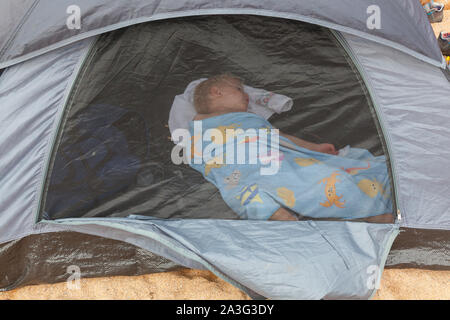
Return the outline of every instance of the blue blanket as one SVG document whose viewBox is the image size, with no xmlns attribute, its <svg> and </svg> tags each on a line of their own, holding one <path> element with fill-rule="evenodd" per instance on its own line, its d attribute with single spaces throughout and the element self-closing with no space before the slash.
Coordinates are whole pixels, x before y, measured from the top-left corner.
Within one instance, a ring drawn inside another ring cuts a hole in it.
<svg viewBox="0 0 450 320">
<path fill-rule="evenodd" d="M 225 202 L 243 219 L 267 220 L 279 207 L 288 208 L 303 216 L 315 218 L 338 218 L 347 219 L 362 218 L 392 212 L 392 206 L 387 169 L 384 156 L 374 157 L 367 149 L 351 148 L 345 157 L 316 152 L 296 145 L 287 138 L 273 134 L 272 125 L 263 118 L 255 114 L 244 112 L 234 112 L 196 121 L 191 121 L 190 128 L 192 142 L 188 150 L 191 160 L 189 164 L 218 188 Z"/>
</svg>

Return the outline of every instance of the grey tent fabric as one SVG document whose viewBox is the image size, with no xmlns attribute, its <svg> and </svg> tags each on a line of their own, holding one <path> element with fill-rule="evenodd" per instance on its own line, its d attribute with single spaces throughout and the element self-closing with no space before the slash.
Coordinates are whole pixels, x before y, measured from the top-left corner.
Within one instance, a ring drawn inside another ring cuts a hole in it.
<svg viewBox="0 0 450 320">
<path fill-rule="evenodd" d="M 65 101 L 66 94 L 70 91 L 72 82 L 92 39 L 87 39 L 7 69 L 0 78 L 0 122 L 2 129 L 10 133 L 0 135 L 0 148 L 1 152 L 0 163 L 2 182 L 0 188 L 1 199 L 0 206 L 2 231 L 0 235 L 0 242 L 18 239 L 33 232 L 37 215 L 37 206 L 42 186 L 42 180 L 46 164 L 45 154 L 50 151 L 54 134 L 58 124 L 56 120 L 62 111 Z"/>
<path fill-rule="evenodd" d="M 374 224 L 350 222 L 322 221 L 302 221 L 298 222 L 243 220 L 185 219 L 158 219 L 136 216 L 127 219 L 119 218 L 62 219 L 53 223 L 75 230 L 87 228 L 96 233 L 104 227 L 117 229 L 113 236 L 117 240 L 124 240 L 129 233 L 147 237 L 160 244 L 157 248 L 148 241 L 140 242 L 140 246 L 163 255 L 170 255 L 171 259 L 186 266 L 186 258 L 200 265 L 198 269 L 207 269 L 246 292 L 251 296 L 279 299 L 368 299 L 374 294 L 379 284 L 386 257 L 394 239 L 398 233 L 398 226 L 394 224 Z"/>
<path fill-rule="evenodd" d="M 445 146 L 450 145 L 450 131 L 448 127 L 450 121 L 449 102 L 446 94 L 450 89 L 450 84 L 440 70 L 425 64 L 417 64 L 415 60 L 409 56 L 385 46 L 374 45 L 369 41 L 349 35 L 345 36 L 362 65 L 379 106 L 381 119 L 385 126 L 385 134 L 392 148 L 391 161 L 398 194 L 399 209 L 402 216 L 401 225 L 405 227 L 450 230 L 450 202 L 448 182 L 450 178 L 449 164 L 450 152 Z"/>
<path fill-rule="evenodd" d="M 8 290 L 27 285 L 45 283 L 52 283 L 65 281 L 71 276 L 67 268 L 74 265 L 79 267 L 83 278 L 99 277 L 121 275 L 137 275 L 176 270 L 180 270 L 182 266 L 174 262 L 141 247 L 141 243 L 137 242 L 133 245 L 123 241 L 112 240 L 108 238 L 117 233 L 99 231 L 100 227 L 96 226 L 88 232 L 84 229 L 73 232 L 55 229 L 51 232 L 36 233 L 20 239 L 0 244 L 0 269 L 6 276 L 0 282 L 0 290 Z M 403 228 L 393 244 L 384 268 L 413 268 L 437 270 L 450 270 L 448 263 L 448 253 L 450 246 L 448 232 L 441 230 L 405 229 Z M 437 243 L 444 244 L 441 248 L 436 248 Z"/>
<path fill-rule="evenodd" d="M 232 14 L 252 14 L 288 18 L 317 24 L 363 37 L 367 37 L 374 41 L 388 45 L 408 53 L 431 64 L 445 68 L 445 63 L 423 9 L 418 1 L 404 0 L 366 0 L 362 1 L 346 0 L 317 0 L 313 2 L 305 0 L 291 1 L 256 1 L 252 0 L 198 1 L 183 1 L 177 0 L 163 1 L 81 0 L 61 0 L 57 1 L 47 0 L 24 1 L 10 0 L 0 2 L 0 12 L 8 12 L 12 14 L 4 17 L 0 37 L 0 69 L 67 44 L 100 33 L 146 21 L 193 15 Z M 80 29 L 69 29 L 66 23 L 70 16 L 67 9 L 72 5 L 77 5 L 81 10 L 81 20 Z M 376 5 L 381 17 L 380 28 L 368 28 L 368 21 L 373 13 L 369 7 Z"/>
<path fill-rule="evenodd" d="M 28 11 L 34 6 L 35 0 L 19 0 L 15 1 L 3 1 L 0 5 L 1 12 L 6 16 L 0 20 L 0 30 L 9 31 L 0 33 L 0 42 L 2 47 L 8 45 L 9 39 L 11 39 L 12 35 L 14 31 L 17 27 L 21 20 L 26 19 Z"/>
</svg>

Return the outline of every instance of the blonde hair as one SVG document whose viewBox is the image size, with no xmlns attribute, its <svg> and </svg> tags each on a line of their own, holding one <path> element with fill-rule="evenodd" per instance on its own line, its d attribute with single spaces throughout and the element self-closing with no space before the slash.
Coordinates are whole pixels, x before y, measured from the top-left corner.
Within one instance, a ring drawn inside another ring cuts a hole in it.
<svg viewBox="0 0 450 320">
<path fill-rule="evenodd" d="M 242 81 L 237 77 L 229 73 L 226 73 L 217 75 L 211 77 L 197 85 L 194 91 L 194 106 L 198 114 L 207 114 L 211 112 L 210 107 L 210 95 L 209 97 L 210 89 L 214 86 L 219 86 L 228 80 L 232 79 L 236 79 Z"/>
</svg>

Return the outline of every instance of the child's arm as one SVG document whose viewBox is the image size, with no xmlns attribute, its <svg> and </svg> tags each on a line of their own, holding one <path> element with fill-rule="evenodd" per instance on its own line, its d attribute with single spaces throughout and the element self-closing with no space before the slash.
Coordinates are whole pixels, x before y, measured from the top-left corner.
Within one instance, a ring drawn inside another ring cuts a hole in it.
<svg viewBox="0 0 450 320">
<path fill-rule="evenodd" d="M 280 135 L 286 138 L 287 138 L 299 146 L 313 151 L 336 155 L 338 154 L 338 150 L 337 152 L 333 144 L 326 143 L 318 144 L 306 141 L 297 137 L 283 133 L 280 130 Z"/>
</svg>

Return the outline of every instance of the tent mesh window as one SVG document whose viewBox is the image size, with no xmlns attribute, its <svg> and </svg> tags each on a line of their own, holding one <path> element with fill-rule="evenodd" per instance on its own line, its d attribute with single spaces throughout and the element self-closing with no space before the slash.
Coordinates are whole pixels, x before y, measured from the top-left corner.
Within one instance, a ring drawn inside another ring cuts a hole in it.
<svg viewBox="0 0 450 320">
<path fill-rule="evenodd" d="M 271 116 L 269 121 L 283 132 L 314 142 L 332 142 L 338 149 L 347 145 L 367 149 L 375 155 L 387 154 L 367 89 L 347 54 L 328 29 L 296 21 L 256 16 L 210 16 L 175 19 L 140 24 L 104 34 L 98 37 L 77 77 L 64 112 L 49 167 L 39 215 L 40 220 L 83 217 L 125 217 L 131 214 L 165 218 L 199 218 L 238 219 L 237 215 L 226 205 L 215 186 L 188 165 L 173 165 L 170 155 L 174 146 L 167 125 L 171 106 L 175 96 L 182 93 L 191 81 L 227 71 L 243 79 L 245 84 L 291 97 L 294 102 L 292 110 Z"/>
</svg>

